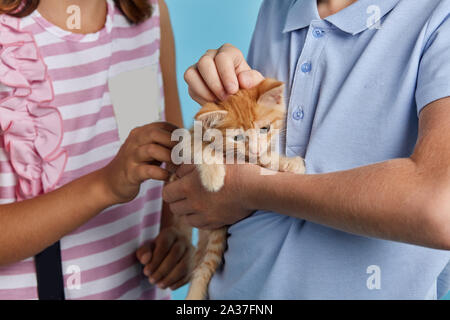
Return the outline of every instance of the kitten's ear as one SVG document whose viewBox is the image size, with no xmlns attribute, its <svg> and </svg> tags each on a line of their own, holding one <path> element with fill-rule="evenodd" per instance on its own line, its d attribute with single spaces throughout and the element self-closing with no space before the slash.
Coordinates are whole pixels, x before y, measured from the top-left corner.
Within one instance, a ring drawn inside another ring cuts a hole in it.
<svg viewBox="0 0 450 320">
<path fill-rule="evenodd" d="M 276 109 L 285 110 L 284 91 L 285 87 L 284 83 L 273 79 L 266 79 L 260 84 L 258 88 L 259 94 L 259 98 L 257 102 L 260 105 Z"/>
<path fill-rule="evenodd" d="M 194 120 L 201 121 L 204 128 L 214 128 L 218 126 L 225 118 L 228 113 L 226 110 L 221 109 L 214 104 L 210 103 L 211 104 L 206 104 L 197 114 Z"/>
</svg>

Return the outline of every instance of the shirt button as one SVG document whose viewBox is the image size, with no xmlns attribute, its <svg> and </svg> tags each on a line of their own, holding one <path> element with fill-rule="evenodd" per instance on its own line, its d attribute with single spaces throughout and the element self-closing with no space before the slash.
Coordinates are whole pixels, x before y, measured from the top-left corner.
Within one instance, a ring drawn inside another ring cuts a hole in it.
<svg viewBox="0 0 450 320">
<path fill-rule="evenodd" d="M 298 121 L 304 118 L 304 112 L 302 108 L 300 107 L 299 107 L 293 112 L 292 116 L 294 120 Z"/>
<path fill-rule="evenodd" d="M 312 32 L 313 32 L 313 36 L 316 38 L 320 38 L 324 36 L 325 31 L 323 29 L 319 28 L 314 28 Z"/>
<path fill-rule="evenodd" d="M 301 71 L 304 73 L 309 73 L 311 71 L 312 67 L 310 62 L 306 62 L 302 64 L 301 67 Z"/>
</svg>

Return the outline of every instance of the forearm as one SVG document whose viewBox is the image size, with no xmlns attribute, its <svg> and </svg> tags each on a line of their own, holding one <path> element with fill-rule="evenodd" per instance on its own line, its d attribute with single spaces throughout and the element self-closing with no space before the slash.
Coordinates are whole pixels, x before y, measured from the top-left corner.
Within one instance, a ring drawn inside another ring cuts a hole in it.
<svg viewBox="0 0 450 320">
<path fill-rule="evenodd" d="M 161 12 L 161 45 L 160 62 L 162 74 L 165 100 L 165 111 L 166 121 L 179 127 L 183 127 L 183 121 L 177 84 L 176 65 L 176 61 L 175 44 L 171 22 L 167 6 L 163 0 L 159 0 L 159 4 Z"/>
<path fill-rule="evenodd" d="M 50 193 L 28 200 L 0 206 L 0 266 L 13 263 L 35 255 L 88 221 L 104 209 L 114 204 L 113 197 L 109 196 L 100 179 L 101 171 L 97 171 L 72 182 Z"/>
<path fill-rule="evenodd" d="M 273 176 L 262 176 L 256 177 L 252 184 L 249 198 L 254 209 L 264 209 L 325 225 L 344 231 L 361 235 L 411 243 L 431 247 L 440 248 L 448 246 L 448 235 L 442 234 L 449 231 L 450 220 L 444 225 L 444 217 L 441 221 L 432 215 L 437 211 L 431 210 L 433 197 L 437 196 L 437 188 L 424 175 L 412 159 L 398 159 L 351 170 L 325 174 L 309 175 L 296 175 L 284 173 L 280 173 Z"/>
</svg>

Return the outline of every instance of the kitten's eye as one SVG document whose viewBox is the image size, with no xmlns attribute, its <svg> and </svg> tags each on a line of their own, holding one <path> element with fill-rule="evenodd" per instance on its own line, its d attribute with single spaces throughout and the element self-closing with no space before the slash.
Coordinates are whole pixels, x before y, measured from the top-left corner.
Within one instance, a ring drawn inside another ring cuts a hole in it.
<svg viewBox="0 0 450 320">
<path fill-rule="evenodd" d="M 263 134 L 267 134 L 270 130 L 270 126 L 268 126 L 260 128 L 260 133 Z"/>
<path fill-rule="evenodd" d="M 234 137 L 234 141 L 239 142 L 239 141 L 243 141 L 244 139 L 244 135 L 240 134 L 241 135 L 237 135 Z"/>
</svg>

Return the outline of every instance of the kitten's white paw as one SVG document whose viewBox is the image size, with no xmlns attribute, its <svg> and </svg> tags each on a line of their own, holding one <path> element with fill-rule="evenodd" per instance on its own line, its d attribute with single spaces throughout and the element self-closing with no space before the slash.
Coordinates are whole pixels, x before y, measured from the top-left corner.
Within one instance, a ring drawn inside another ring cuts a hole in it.
<svg viewBox="0 0 450 320">
<path fill-rule="evenodd" d="M 217 192 L 223 187 L 225 178 L 225 165 L 199 165 L 199 172 L 202 183 L 206 190 L 210 192 Z"/>
<path fill-rule="evenodd" d="M 304 174 L 306 170 L 305 166 L 304 159 L 300 157 L 296 157 L 292 158 L 288 158 L 284 166 L 283 171 L 287 172 L 291 172 L 297 174 Z"/>
</svg>

